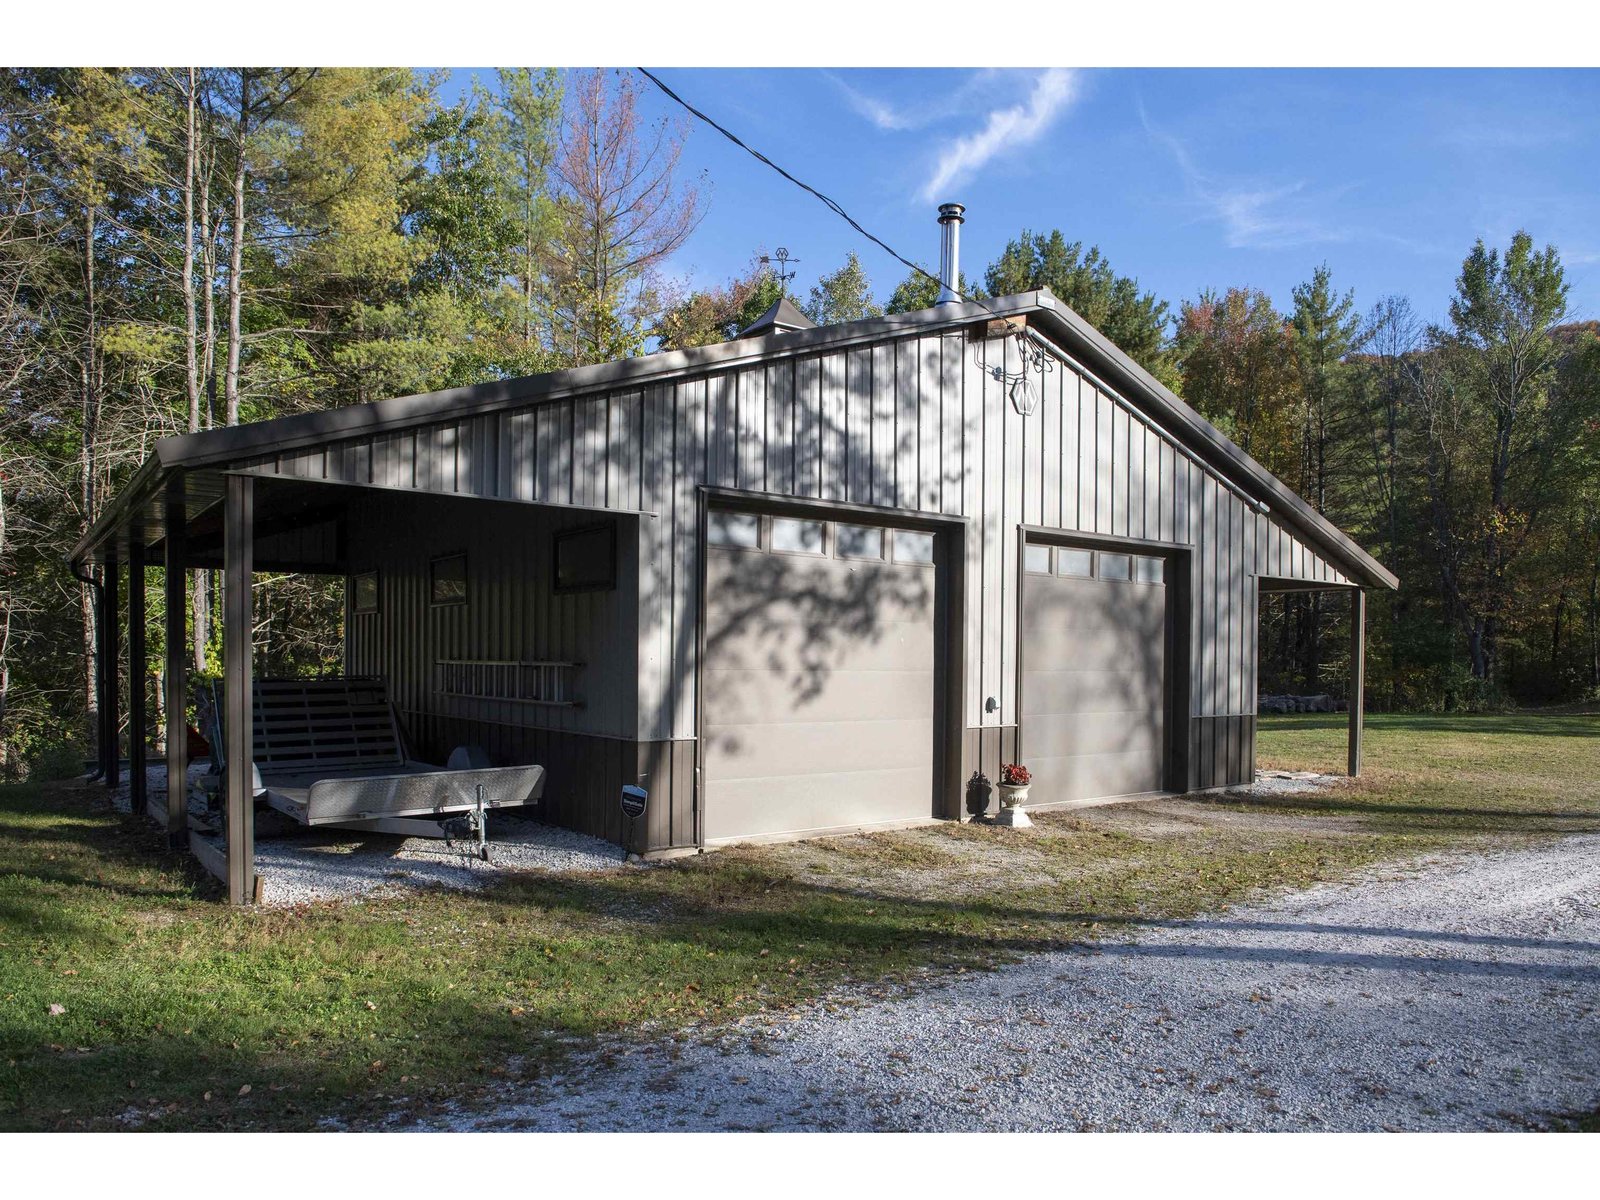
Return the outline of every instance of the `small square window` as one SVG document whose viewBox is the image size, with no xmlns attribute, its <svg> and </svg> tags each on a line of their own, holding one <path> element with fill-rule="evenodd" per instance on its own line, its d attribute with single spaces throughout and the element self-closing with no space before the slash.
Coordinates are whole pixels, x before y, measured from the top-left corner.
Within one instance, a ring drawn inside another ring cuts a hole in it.
<svg viewBox="0 0 1600 1200">
<path fill-rule="evenodd" d="M 893 535 L 893 553 L 896 563 L 931 564 L 934 560 L 934 535 L 929 532 L 910 530 L 896 530 Z"/>
<path fill-rule="evenodd" d="M 378 573 L 374 570 L 356 574 L 352 578 L 352 610 L 358 614 L 367 614 L 379 612 L 379 602 Z"/>
<path fill-rule="evenodd" d="M 616 585 L 616 543 L 614 526 L 608 525 L 563 532 L 554 537 L 554 589 L 557 593 L 613 590 Z"/>
<path fill-rule="evenodd" d="M 836 528 L 837 549 L 840 557 L 864 559 L 882 559 L 884 555 L 883 529 L 878 527 L 838 524 Z"/>
<path fill-rule="evenodd" d="M 1036 544 L 1026 544 L 1024 552 L 1024 560 L 1025 570 L 1030 573 L 1043 574 L 1049 574 L 1051 569 L 1051 550 L 1048 546 Z"/>
<path fill-rule="evenodd" d="M 435 559 L 430 564 L 430 597 L 432 605 L 446 605 L 463 604 L 467 603 L 467 562 L 464 553 Z"/>
<path fill-rule="evenodd" d="M 1153 557 L 1141 556 L 1134 559 L 1135 577 L 1139 582 L 1150 583 L 1164 583 L 1164 559 Z"/>
<path fill-rule="evenodd" d="M 760 543 L 760 518 L 754 514 L 717 511 L 709 514 L 707 540 L 710 545 L 750 549 L 758 548 Z"/>
<path fill-rule="evenodd" d="M 1106 580 L 1127 581 L 1131 576 L 1131 561 L 1129 555 L 1123 554 L 1100 553 L 1099 558 L 1099 578 Z"/>
<path fill-rule="evenodd" d="M 1056 570 L 1058 575 L 1076 577 L 1091 577 L 1093 562 L 1092 551 L 1062 547 L 1057 549 L 1056 558 Z"/>
<path fill-rule="evenodd" d="M 771 532 L 771 549 L 780 552 L 810 554 L 822 554 L 824 547 L 824 523 L 820 521 L 785 518 L 773 518 Z"/>
</svg>

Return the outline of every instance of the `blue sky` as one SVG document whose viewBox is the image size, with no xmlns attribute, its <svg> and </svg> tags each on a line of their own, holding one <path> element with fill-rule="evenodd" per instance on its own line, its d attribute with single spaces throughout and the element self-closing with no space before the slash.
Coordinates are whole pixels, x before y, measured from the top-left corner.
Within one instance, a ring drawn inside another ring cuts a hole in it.
<svg viewBox="0 0 1600 1200">
<path fill-rule="evenodd" d="M 1364 310 L 1386 293 L 1406 294 L 1424 317 L 1443 318 L 1460 261 L 1478 236 L 1501 247 L 1519 227 L 1562 250 L 1576 317 L 1600 317 L 1600 71 L 1418 70 L 962 70 L 663 69 L 657 73 L 680 94 L 795 174 L 834 197 L 865 226 L 911 259 L 937 262 L 936 202 L 952 198 L 968 205 L 961 257 L 970 274 L 988 263 L 1021 228 L 1050 229 L 1101 247 L 1114 266 L 1173 303 L 1211 286 L 1255 285 L 1286 306 L 1293 286 L 1324 260 Z M 761 250 L 785 245 L 798 260 L 800 295 L 855 248 L 882 299 L 906 272 L 825 208 L 701 124 L 693 124 L 684 167 L 706 172 L 711 185 L 708 215 L 673 263 L 673 274 L 695 285 L 727 279 Z M 675 107 L 652 89 L 646 101 L 660 115 Z"/>
</svg>

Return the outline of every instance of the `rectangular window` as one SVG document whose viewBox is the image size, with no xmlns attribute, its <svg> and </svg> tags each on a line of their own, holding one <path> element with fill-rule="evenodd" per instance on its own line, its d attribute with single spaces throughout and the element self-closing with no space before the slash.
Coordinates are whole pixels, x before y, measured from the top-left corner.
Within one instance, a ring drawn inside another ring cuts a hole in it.
<svg viewBox="0 0 1600 1200">
<path fill-rule="evenodd" d="M 760 518 L 754 514 L 714 511 L 708 515 L 708 543 L 712 545 L 751 549 L 760 547 Z"/>
<path fill-rule="evenodd" d="M 883 559 L 884 553 L 883 528 L 842 524 L 836 525 L 837 552 L 840 557 L 864 559 Z"/>
<path fill-rule="evenodd" d="M 433 605 L 446 605 L 463 604 L 467 603 L 467 561 L 464 553 L 433 559 L 430 564 L 430 600 Z"/>
<path fill-rule="evenodd" d="M 893 553 L 896 563 L 931 564 L 934 560 L 934 535 L 928 532 L 909 530 L 896 530 L 893 535 Z"/>
<path fill-rule="evenodd" d="M 1049 574 L 1051 569 L 1051 552 L 1050 547 L 1036 544 L 1026 544 L 1024 552 L 1024 564 L 1026 572 L 1040 574 Z"/>
<path fill-rule="evenodd" d="M 1160 558 L 1141 556 L 1134 559 L 1135 571 L 1135 577 L 1139 582 L 1152 583 L 1164 583 L 1164 560 Z"/>
<path fill-rule="evenodd" d="M 376 613 L 379 608 L 378 574 L 375 570 L 359 573 L 352 577 L 352 608 L 355 613 L 362 614 Z"/>
<path fill-rule="evenodd" d="M 554 537 L 554 591 L 559 592 L 600 591 L 613 589 L 616 585 L 616 543 L 614 526 L 606 525 L 560 533 Z"/>
<path fill-rule="evenodd" d="M 771 530 L 771 549 L 780 552 L 810 554 L 822 554 L 824 547 L 824 523 L 820 521 L 777 517 L 773 519 Z"/>
<path fill-rule="evenodd" d="M 1088 577 L 1092 575 L 1093 560 L 1091 551 L 1063 547 L 1056 550 L 1056 571 L 1060 576 Z"/>
<path fill-rule="evenodd" d="M 1123 554 L 1102 553 L 1099 556 L 1099 578 L 1106 580 L 1126 581 L 1130 579 L 1130 571 L 1131 565 L 1130 556 Z"/>
</svg>

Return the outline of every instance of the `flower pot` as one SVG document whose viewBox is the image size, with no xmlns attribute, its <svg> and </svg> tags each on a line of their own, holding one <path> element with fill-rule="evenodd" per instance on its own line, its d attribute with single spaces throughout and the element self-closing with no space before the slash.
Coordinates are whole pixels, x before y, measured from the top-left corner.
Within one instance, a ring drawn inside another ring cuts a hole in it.
<svg viewBox="0 0 1600 1200">
<path fill-rule="evenodd" d="M 1030 785 L 1003 784 L 999 785 L 1001 808 L 995 819 L 995 824 L 1008 827 L 1021 828 L 1031 827 L 1032 822 L 1021 806 L 1027 801 Z"/>
<path fill-rule="evenodd" d="M 1022 805 L 1027 802 L 1031 784 L 1009 784 L 1001 783 L 999 787 L 1002 808 L 1012 808 Z"/>
</svg>

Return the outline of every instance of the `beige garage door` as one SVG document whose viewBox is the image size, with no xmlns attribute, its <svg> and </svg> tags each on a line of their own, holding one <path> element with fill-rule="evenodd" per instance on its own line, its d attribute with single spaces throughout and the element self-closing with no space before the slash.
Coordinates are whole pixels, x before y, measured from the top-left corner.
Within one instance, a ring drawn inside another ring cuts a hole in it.
<svg viewBox="0 0 1600 1200">
<path fill-rule="evenodd" d="M 936 652 L 934 536 L 927 532 L 736 513 L 713 513 L 708 532 L 706 647 L 702 671 L 703 829 L 706 841 L 817 831 L 930 817 L 933 811 L 933 738 Z"/>
<path fill-rule="evenodd" d="M 1160 790 L 1164 787 L 1167 601 L 1164 565 L 1160 558 L 1029 544 L 1026 551 L 1023 596 L 1022 756 L 1035 778 L 1029 799 L 1031 804 L 1119 796 Z"/>
</svg>

